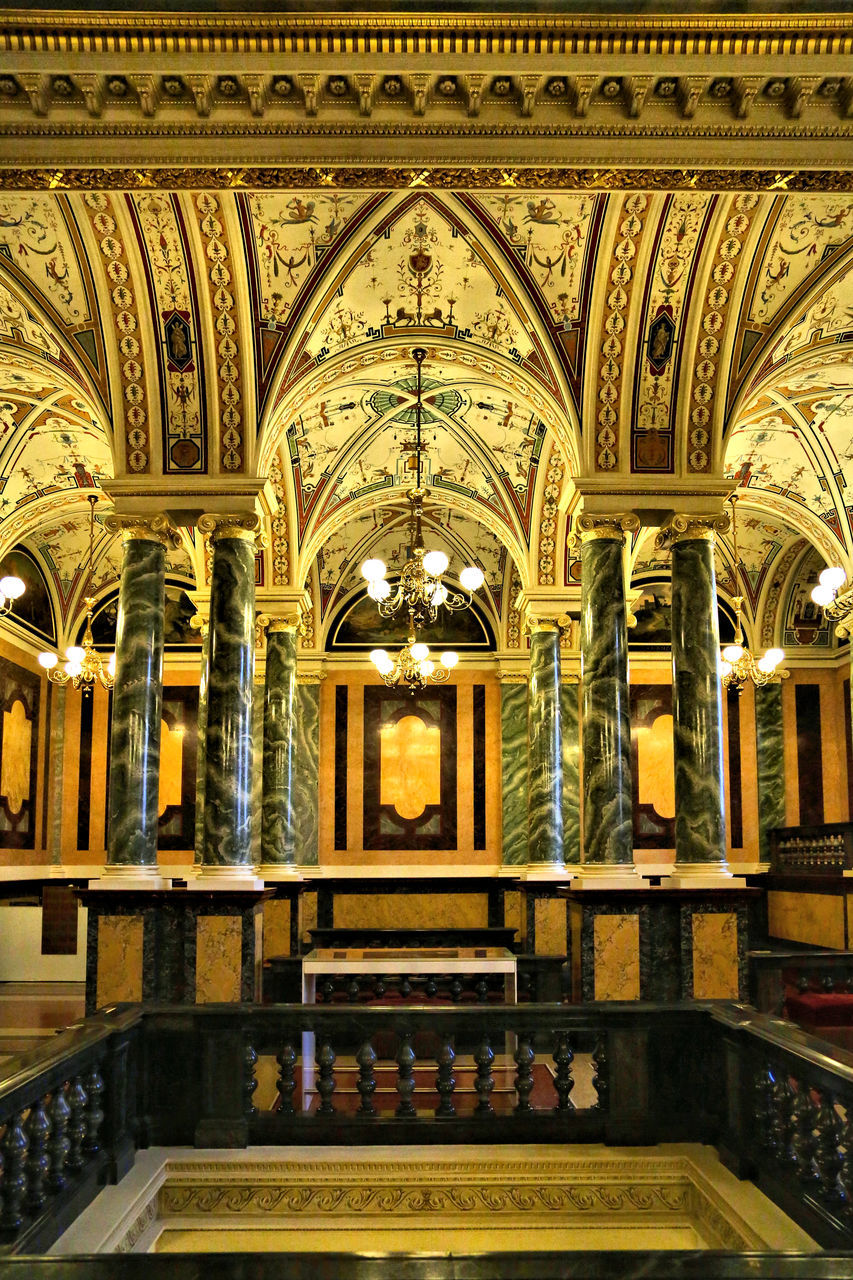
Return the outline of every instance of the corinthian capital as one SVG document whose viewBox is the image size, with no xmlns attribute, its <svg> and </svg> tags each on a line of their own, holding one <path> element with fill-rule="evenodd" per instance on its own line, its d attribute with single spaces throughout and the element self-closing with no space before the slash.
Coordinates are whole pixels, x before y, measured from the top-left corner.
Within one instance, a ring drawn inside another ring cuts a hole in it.
<svg viewBox="0 0 853 1280">
<path fill-rule="evenodd" d="M 640 524 L 638 516 L 630 511 L 625 513 L 595 514 L 582 514 L 578 517 L 577 526 L 582 543 L 602 539 L 623 541 L 625 533 L 638 531 Z"/>
<path fill-rule="evenodd" d="M 667 550 L 677 543 L 689 540 L 704 540 L 713 542 L 717 534 L 725 533 L 730 525 L 729 516 L 724 512 L 711 515 L 681 514 L 674 514 L 656 536 L 655 545 L 658 550 Z"/>
<path fill-rule="evenodd" d="M 149 517 L 113 515 L 107 516 L 104 521 L 105 528 L 112 533 L 120 533 L 124 543 L 130 540 L 143 540 L 157 542 L 169 548 L 177 548 L 180 544 L 180 537 L 167 516 L 162 513 L 158 513 Z"/>
</svg>

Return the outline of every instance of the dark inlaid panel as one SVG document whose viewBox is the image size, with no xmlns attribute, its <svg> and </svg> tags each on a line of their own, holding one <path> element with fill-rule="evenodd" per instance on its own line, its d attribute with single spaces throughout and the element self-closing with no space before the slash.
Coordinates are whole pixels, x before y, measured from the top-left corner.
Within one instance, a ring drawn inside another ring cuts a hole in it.
<svg viewBox="0 0 853 1280">
<path fill-rule="evenodd" d="M 728 735 L 729 807 L 729 835 L 730 843 L 733 848 L 743 848 L 742 807 L 740 694 L 730 686 L 726 692 L 727 701 Z"/>
<path fill-rule="evenodd" d="M 347 769 L 348 747 L 348 687 L 340 684 L 335 691 L 335 727 L 334 786 L 334 849 L 344 851 L 347 847 Z"/>
<path fill-rule="evenodd" d="M 820 689 L 818 684 L 798 684 L 795 689 L 799 804 L 799 825 L 818 825 L 824 823 L 824 809 L 821 732 Z"/>
<path fill-rule="evenodd" d="M 35 819 L 37 776 L 37 752 L 41 682 L 39 677 L 5 658 L 0 658 L 0 848 L 17 849 L 33 849 L 35 845 Z M 27 793 L 21 793 L 21 779 Z"/>
<path fill-rule="evenodd" d="M 486 687 L 478 684 L 473 686 L 473 808 L 474 850 L 486 849 Z"/>
</svg>

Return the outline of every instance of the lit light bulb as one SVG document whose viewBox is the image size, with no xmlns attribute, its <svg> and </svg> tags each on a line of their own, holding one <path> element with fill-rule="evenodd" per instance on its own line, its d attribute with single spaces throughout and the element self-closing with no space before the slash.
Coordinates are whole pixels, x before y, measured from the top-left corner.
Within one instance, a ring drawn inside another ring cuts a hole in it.
<svg viewBox="0 0 853 1280">
<path fill-rule="evenodd" d="M 417 642 L 411 646 L 411 651 L 412 658 L 416 661 L 420 662 L 428 658 L 429 652 L 429 648 L 427 644 L 423 642 Z"/>
<path fill-rule="evenodd" d="M 25 592 L 25 584 L 18 576 L 4 576 L 0 581 L 0 591 L 6 598 L 14 600 L 20 597 Z"/>
<path fill-rule="evenodd" d="M 441 654 L 441 663 L 445 668 L 450 669 L 454 668 L 458 663 L 459 660 L 458 655 L 455 651 L 446 651 Z"/>
<path fill-rule="evenodd" d="M 80 675 L 82 671 L 82 667 L 79 662 L 67 661 L 64 665 L 64 670 L 69 677 L 74 677 Z"/>
<path fill-rule="evenodd" d="M 66 650 L 66 657 L 72 664 L 80 664 L 85 655 L 85 652 L 83 648 L 79 646 L 69 646 Z"/>
<path fill-rule="evenodd" d="M 724 660 L 722 660 L 720 666 L 721 677 L 725 678 L 730 675 L 733 669 L 731 664 Z"/>
<path fill-rule="evenodd" d="M 373 558 L 364 562 L 361 567 L 362 574 L 370 583 L 384 578 L 386 571 L 385 563 L 381 559 Z"/>
<path fill-rule="evenodd" d="M 424 678 L 428 679 L 431 675 L 435 668 L 435 663 L 427 658 L 419 663 L 419 669 Z"/>
<path fill-rule="evenodd" d="M 107 668 L 110 675 L 113 676 L 115 675 L 116 663 L 116 655 L 114 651 L 110 656 Z"/>
<path fill-rule="evenodd" d="M 764 655 L 764 660 L 770 663 L 772 668 L 774 667 L 784 660 L 785 655 L 783 650 L 780 648 L 769 648 Z"/>
<path fill-rule="evenodd" d="M 386 599 L 391 593 L 391 588 L 389 583 L 383 578 L 377 578 L 369 582 L 367 590 L 369 595 L 373 600 L 378 601 Z"/>
<path fill-rule="evenodd" d="M 50 670 L 58 664 L 58 658 L 56 654 L 47 652 L 43 652 L 38 655 L 38 662 L 45 670 Z"/>
<path fill-rule="evenodd" d="M 726 647 L 722 652 L 722 656 L 723 660 L 731 664 L 735 664 L 742 657 L 744 650 L 741 645 L 734 644 Z"/>
<path fill-rule="evenodd" d="M 822 607 L 826 607 L 832 604 L 835 594 L 832 588 L 825 585 L 819 585 L 814 587 L 811 593 L 811 600 Z"/>
<path fill-rule="evenodd" d="M 844 570 L 838 566 L 829 566 L 822 571 L 819 576 L 819 582 L 821 586 L 826 587 L 833 591 L 838 591 L 846 581 L 847 576 Z M 0 582 L 0 589 L 2 589 L 2 582 Z"/>
<path fill-rule="evenodd" d="M 775 661 L 769 658 L 768 654 L 765 654 L 756 664 L 758 670 L 767 675 L 771 675 L 774 670 L 776 665 Z"/>
<path fill-rule="evenodd" d="M 370 660 L 378 667 L 388 660 L 387 652 L 383 649 L 375 649 L 369 653 Z"/>
<path fill-rule="evenodd" d="M 448 558 L 442 551 L 430 551 L 425 554 L 423 558 L 423 566 L 426 573 L 432 577 L 440 577 L 447 569 L 449 562 Z"/>
<path fill-rule="evenodd" d="M 484 581 L 484 573 L 479 567 L 471 565 L 464 568 L 460 575 L 460 582 L 464 589 L 470 593 L 472 593 L 481 587 Z"/>
<path fill-rule="evenodd" d="M 443 583 L 439 582 L 436 586 L 430 597 L 431 604 L 435 607 L 442 605 L 446 600 L 448 596 L 448 592 Z"/>
</svg>

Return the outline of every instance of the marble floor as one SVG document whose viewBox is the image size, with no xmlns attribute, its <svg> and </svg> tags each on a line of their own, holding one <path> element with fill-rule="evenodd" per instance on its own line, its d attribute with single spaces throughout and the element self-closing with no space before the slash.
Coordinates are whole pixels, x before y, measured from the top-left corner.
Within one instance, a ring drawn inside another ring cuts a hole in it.
<svg viewBox="0 0 853 1280">
<path fill-rule="evenodd" d="M 0 1063 L 6 1062 L 12 1057 L 37 1047 L 54 1034 L 85 1016 L 85 984 L 72 982 L 0 982 Z"/>
</svg>

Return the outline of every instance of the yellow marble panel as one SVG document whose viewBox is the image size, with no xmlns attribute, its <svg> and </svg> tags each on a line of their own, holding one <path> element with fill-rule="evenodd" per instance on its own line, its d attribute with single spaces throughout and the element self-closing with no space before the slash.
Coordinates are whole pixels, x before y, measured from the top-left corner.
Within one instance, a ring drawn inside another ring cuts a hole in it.
<svg viewBox="0 0 853 1280">
<path fill-rule="evenodd" d="M 486 927 L 488 923 L 488 898 L 486 894 L 449 894 L 404 893 L 400 894 L 336 894 L 334 901 L 334 926 L 340 928 L 370 928 L 383 929 L 406 928 L 449 928 Z"/>
<path fill-rule="evenodd" d="M 182 726 L 172 730 L 165 720 L 161 720 L 160 757 L 158 815 L 162 816 L 169 805 L 181 806 L 182 801 L 182 786 L 184 731 Z"/>
<path fill-rule="evenodd" d="M 582 995 L 582 984 L 581 945 L 583 914 L 582 906 L 578 903 L 571 903 L 569 913 L 569 927 L 571 943 L 571 967 L 572 1001 L 580 1002 Z"/>
<path fill-rule="evenodd" d="M 274 899 L 263 903 L 263 957 L 290 955 L 291 949 L 290 933 L 291 921 L 291 904 L 289 899 Z"/>
<path fill-rule="evenodd" d="M 522 917 L 522 894 L 515 891 L 506 893 L 504 899 L 504 919 L 506 927 L 517 929 L 516 941 L 523 939 L 525 932 Z"/>
<path fill-rule="evenodd" d="M 142 998 L 143 958 L 143 919 L 141 915 L 99 917 L 98 922 L 97 949 L 96 1001 L 97 1007 L 116 1002 L 139 1002 Z"/>
<path fill-rule="evenodd" d="M 800 893 L 772 890 L 768 892 L 768 931 L 770 936 L 827 948 L 845 949 L 845 900 L 843 896 L 817 893 Z"/>
<path fill-rule="evenodd" d="M 3 711 L 2 760 L 0 764 L 0 794 L 6 798 L 10 811 L 16 815 L 20 813 L 30 792 L 30 767 L 33 724 L 27 717 L 25 704 L 18 698 L 9 710 Z"/>
<path fill-rule="evenodd" d="M 534 908 L 535 934 L 535 955 L 566 955 L 568 950 L 566 920 L 566 904 L 564 899 L 554 899 L 536 898 Z"/>
<path fill-rule="evenodd" d="M 675 814 L 674 773 L 673 715 L 659 715 L 651 726 L 642 726 L 636 730 L 638 754 L 638 787 L 640 804 L 651 804 L 658 815 L 665 818 L 672 818 Z"/>
<path fill-rule="evenodd" d="M 739 994 L 737 941 L 737 917 L 735 912 L 697 913 L 692 916 L 693 958 L 693 996 L 697 999 L 737 999 Z"/>
<path fill-rule="evenodd" d="M 395 722 L 383 726 L 380 735 L 380 803 L 393 806 L 398 814 L 405 819 L 413 819 L 421 815 L 427 805 L 440 805 L 441 791 L 440 729 L 436 726 L 428 726 L 419 716 L 407 715 Z"/>
<path fill-rule="evenodd" d="M 639 926 L 638 915 L 596 915 L 594 919 L 594 1000 L 635 1000 L 640 998 Z"/>
<path fill-rule="evenodd" d="M 241 1001 L 241 962 L 242 922 L 239 916 L 203 916 L 197 916 L 196 934 L 196 1003 Z"/>
<path fill-rule="evenodd" d="M 316 892 L 306 892 L 301 895 L 299 912 L 300 918 L 300 936 L 303 942 L 311 942 L 309 929 L 317 927 L 318 898 Z"/>
</svg>

